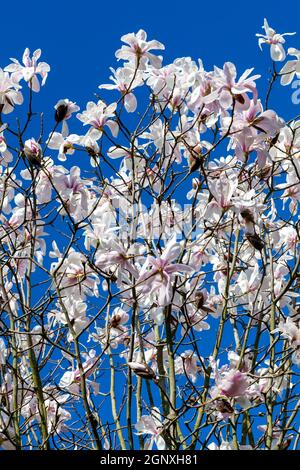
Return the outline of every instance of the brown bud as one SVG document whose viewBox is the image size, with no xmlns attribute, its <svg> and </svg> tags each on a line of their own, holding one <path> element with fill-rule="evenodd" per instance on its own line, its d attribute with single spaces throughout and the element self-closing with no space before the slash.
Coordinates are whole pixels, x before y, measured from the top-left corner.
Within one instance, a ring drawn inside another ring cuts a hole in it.
<svg viewBox="0 0 300 470">
<path fill-rule="evenodd" d="M 217 410 L 222 413 L 229 413 L 231 414 L 235 411 L 229 402 L 229 401 L 223 398 L 218 398 L 215 402 Z"/>
<path fill-rule="evenodd" d="M 200 161 L 201 163 L 200 157 L 195 157 L 191 155 L 189 155 L 189 169 L 190 173 L 191 173 L 199 169 L 200 167 Z"/>
<path fill-rule="evenodd" d="M 262 251 L 265 245 L 263 240 L 255 233 L 253 234 L 246 234 L 246 238 L 253 247 L 257 250 Z"/>
<path fill-rule="evenodd" d="M 242 210 L 240 214 L 244 218 L 246 222 L 255 224 L 254 218 L 252 212 L 248 209 L 246 208 Z"/>
<path fill-rule="evenodd" d="M 61 106 L 58 106 L 55 112 L 55 119 L 57 123 L 59 123 L 63 121 L 66 117 L 67 115 L 68 109 L 67 105 L 63 104 L 59 105 Z"/>
<path fill-rule="evenodd" d="M 121 319 L 121 316 L 119 314 L 115 314 L 115 316 L 114 314 L 110 321 L 110 325 L 112 328 L 116 328 L 119 324 Z"/>
<path fill-rule="evenodd" d="M 243 104 L 245 103 L 245 101 L 244 97 L 240 94 L 234 94 L 233 97 L 238 103 Z"/>
</svg>

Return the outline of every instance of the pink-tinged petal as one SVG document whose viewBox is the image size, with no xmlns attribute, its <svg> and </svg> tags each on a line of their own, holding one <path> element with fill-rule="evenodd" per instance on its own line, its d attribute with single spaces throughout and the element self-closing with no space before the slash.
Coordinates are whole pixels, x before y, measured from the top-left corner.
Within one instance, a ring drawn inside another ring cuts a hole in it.
<svg viewBox="0 0 300 470">
<path fill-rule="evenodd" d="M 136 98 L 133 93 L 129 93 L 125 95 L 124 100 L 124 105 L 127 112 L 133 112 L 136 110 L 137 106 L 137 102 Z"/>
<path fill-rule="evenodd" d="M 161 56 L 157 56 L 149 52 L 148 52 L 145 54 L 147 58 L 148 58 L 150 62 L 153 67 L 159 69 L 161 66 L 162 62 L 162 58 Z"/>
<path fill-rule="evenodd" d="M 228 109 L 232 104 L 232 96 L 229 91 L 226 90 L 222 90 L 222 91 L 219 98 L 220 105 L 225 109 Z"/>
<path fill-rule="evenodd" d="M 158 450 L 165 450 L 166 448 L 166 444 L 163 438 L 160 435 L 155 438 L 155 442 Z"/>
<path fill-rule="evenodd" d="M 40 86 L 39 81 L 35 75 L 34 75 L 30 82 L 30 85 L 33 91 L 35 92 L 39 92 L 40 90 Z"/>
<path fill-rule="evenodd" d="M 286 55 L 283 46 L 280 44 L 272 44 L 271 47 L 271 57 L 273 61 L 282 61 L 284 60 Z"/>
<path fill-rule="evenodd" d="M 117 137 L 119 131 L 119 127 L 117 123 L 117 122 L 110 120 L 109 119 L 106 123 L 106 124 L 109 128 L 111 132 L 114 137 Z"/>
<path fill-rule="evenodd" d="M 25 66 L 25 67 L 29 67 L 31 65 L 30 56 L 30 52 L 29 48 L 26 48 L 23 54 L 22 61 Z"/>
<path fill-rule="evenodd" d="M 14 63 L 10 64 L 4 68 L 5 73 L 6 72 L 10 72 L 10 73 L 14 72 L 19 71 L 21 66 L 20 65 L 20 64 L 19 64 Z"/>
<path fill-rule="evenodd" d="M 160 42 L 156 40 L 152 40 L 147 43 L 147 50 L 154 49 L 165 50 L 165 46 Z"/>
<path fill-rule="evenodd" d="M 194 271 L 194 269 L 193 267 L 178 263 L 174 263 L 176 264 L 169 265 L 166 269 L 166 271 L 168 274 L 176 272 L 185 272 L 190 273 Z"/>
</svg>

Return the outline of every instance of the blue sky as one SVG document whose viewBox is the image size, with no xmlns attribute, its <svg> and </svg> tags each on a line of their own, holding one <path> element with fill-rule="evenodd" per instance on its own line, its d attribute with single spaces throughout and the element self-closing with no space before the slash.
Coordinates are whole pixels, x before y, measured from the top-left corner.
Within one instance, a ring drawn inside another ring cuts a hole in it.
<svg viewBox="0 0 300 470">
<path fill-rule="evenodd" d="M 258 48 L 255 33 L 260 31 L 265 15 L 278 32 L 295 31 L 300 30 L 299 25 L 300 4 L 294 0 L 286 0 L 280 8 L 271 0 L 255 0 L 251 2 L 232 1 L 226 2 L 218 0 L 213 2 L 166 0 L 139 1 L 135 0 L 114 0 L 109 2 L 90 0 L 83 2 L 67 0 L 22 1 L 18 0 L 12 3 L 6 2 L 1 5 L 1 32 L 0 67 L 7 65 L 9 57 L 21 57 L 26 46 L 32 49 L 40 47 L 43 52 L 42 59 L 51 65 L 52 71 L 48 78 L 47 84 L 38 99 L 41 108 L 55 104 L 58 99 L 65 97 L 75 100 L 83 107 L 87 100 L 91 99 L 99 84 L 107 82 L 110 66 L 115 66 L 114 52 L 120 45 L 120 35 L 143 28 L 148 32 L 150 39 L 156 38 L 166 45 L 165 62 L 184 56 L 201 57 L 207 69 L 215 65 L 222 65 L 227 59 L 237 64 L 240 71 L 252 65 L 260 72 L 266 70 L 269 63 L 269 55 L 267 49 L 262 54 Z M 288 44 L 300 47 L 300 38 L 290 38 Z"/>
</svg>

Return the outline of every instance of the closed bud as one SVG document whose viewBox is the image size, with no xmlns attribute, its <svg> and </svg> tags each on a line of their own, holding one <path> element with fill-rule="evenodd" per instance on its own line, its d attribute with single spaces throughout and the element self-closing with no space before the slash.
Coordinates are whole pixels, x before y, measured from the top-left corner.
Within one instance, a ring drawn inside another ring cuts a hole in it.
<svg viewBox="0 0 300 470">
<path fill-rule="evenodd" d="M 190 173 L 191 173 L 199 169 L 200 167 L 200 161 L 201 161 L 199 157 L 195 157 L 191 155 L 189 157 L 189 169 Z"/>
<path fill-rule="evenodd" d="M 33 138 L 26 140 L 24 145 L 23 152 L 30 164 L 34 166 L 41 167 L 41 163 L 42 151 L 40 144 Z"/>
<path fill-rule="evenodd" d="M 246 222 L 255 224 L 254 217 L 253 218 L 253 213 L 247 208 L 246 208 L 242 210 L 240 214 L 244 218 Z"/>
<path fill-rule="evenodd" d="M 55 112 L 55 119 L 57 123 L 59 123 L 63 121 L 66 117 L 68 112 L 68 106 L 64 104 L 62 104 L 58 106 Z"/>
<path fill-rule="evenodd" d="M 152 368 L 151 368 L 145 364 L 143 364 L 136 362 L 128 362 L 128 365 L 133 372 L 138 376 L 143 378 L 147 380 L 151 380 L 155 378 L 155 374 Z"/>
<path fill-rule="evenodd" d="M 262 251 L 265 245 L 264 241 L 255 233 L 253 234 L 246 234 L 246 238 L 253 247 L 257 250 Z"/>
</svg>

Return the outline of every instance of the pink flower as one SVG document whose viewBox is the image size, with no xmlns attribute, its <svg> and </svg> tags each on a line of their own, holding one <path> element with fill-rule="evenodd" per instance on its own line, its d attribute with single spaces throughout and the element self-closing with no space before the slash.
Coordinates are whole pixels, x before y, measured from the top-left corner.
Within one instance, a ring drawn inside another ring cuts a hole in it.
<svg viewBox="0 0 300 470">
<path fill-rule="evenodd" d="M 249 98 L 246 92 L 252 92 L 255 101 L 257 97 L 257 93 L 255 81 L 256 79 L 260 78 L 260 75 L 249 76 L 254 69 L 247 69 L 238 80 L 236 80 L 237 74 L 236 68 L 234 64 L 227 61 L 223 66 L 223 70 L 215 66 L 215 83 L 219 88 L 220 93 L 219 98 L 220 104 L 224 109 L 228 109 L 232 104 L 235 98 L 237 109 L 247 109 L 249 104 Z"/>
<path fill-rule="evenodd" d="M 198 377 L 200 368 L 197 363 L 198 363 L 198 359 L 195 353 L 192 350 L 188 350 L 180 354 L 180 356 L 175 359 L 175 373 L 178 374 L 182 374 L 187 376 L 193 381 L 191 382 L 196 382 L 197 378 Z"/>
<path fill-rule="evenodd" d="M 152 436 L 147 440 L 145 444 L 145 450 L 152 450 L 154 442 L 159 450 L 166 450 L 166 444 L 161 434 L 163 430 L 163 427 L 160 413 L 157 407 L 151 409 L 151 414 L 142 416 L 135 426 L 136 430 L 137 430 L 139 435 L 148 434 Z"/>
<path fill-rule="evenodd" d="M 153 293 L 157 294 L 159 306 L 165 306 L 170 304 L 172 295 L 172 277 L 176 274 L 185 273 L 190 273 L 194 271 L 192 267 L 179 263 L 171 263 L 180 255 L 181 247 L 176 241 L 176 236 L 174 236 L 168 243 L 165 248 L 162 255 L 156 258 L 149 256 L 141 270 L 140 276 L 138 280 L 138 285 L 143 284 L 142 291 L 143 294 L 149 295 Z"/>
<path fill-rule="evenodd" d="M 239 397 L 244 395 L 249 385 L 248 379 L 246 374 L 241 372 L 238 370 L 231 369 L 222 376 L 221 380 L 218 381 L 217 384 L 220 393 L 225 395 L 228 397 Z"/>
</svg>

